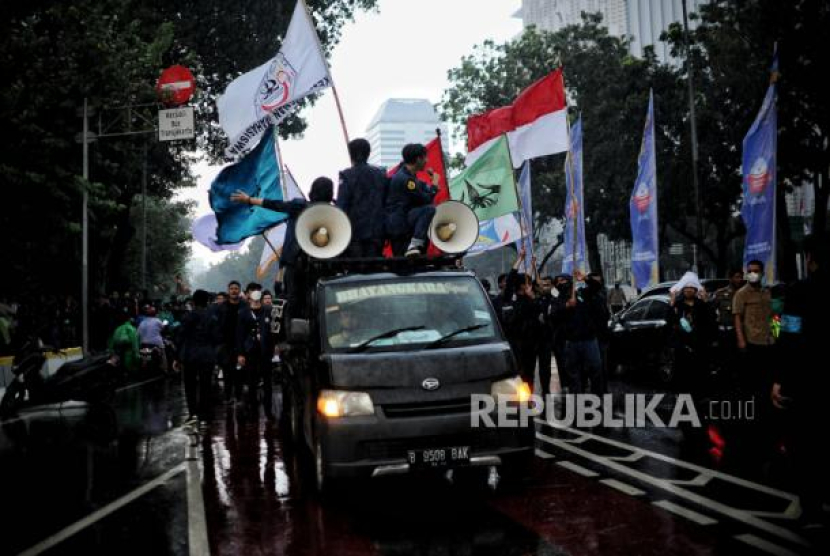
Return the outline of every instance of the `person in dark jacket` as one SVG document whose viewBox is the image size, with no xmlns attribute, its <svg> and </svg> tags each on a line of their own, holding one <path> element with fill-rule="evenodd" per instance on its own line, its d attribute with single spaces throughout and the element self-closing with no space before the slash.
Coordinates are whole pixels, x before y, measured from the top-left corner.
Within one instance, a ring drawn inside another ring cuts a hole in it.
<svg viewBox="0 0 830 556">
<path fill-rule="evenodd" d="M 294 199 L 287 201 L 278 201 L 251 197 L 242 191 L 238 191 L 231 196 L 231 201 L 253 205 L 258 205 L 270 210 L 288 214 L 287 226 L 282 253 L 280 260 L 280 267 L 284 269 L 283 284 L 288 296 L 287 311 L 294 317 L 301 318 L 305 313 L 305 276 L 301 259 L 303 255 L 296 238 L 296 221 L 304 209 L 311 203 L 326 203 L 330 204 L 333 200 L 333 182 L 327 177 L 318 177 L 313 181 L 309 195 L 309 200 L 301 199 Z"/>
<path fill-rule="evenodd" d="M 526 255 L 524 247 L 519 252 L 517 259 L 507 277 L 502 306 L 503 324 L 508 340 L 515 354 L 522 378 L 533 388 L 535 371 L 537 331 L 539 324 L 539 309 L 536 303 L 532 284 L 529 276 L 518 271 Z"/>
<path fill-rule="evenodd" d="M 600 291 L 602 286 L 598 281 L 585 276 L 580 272 L 576 272 L 574 276 L 576 284 L 565 304 L 563 328 L 566 340 L 565 349 L 565 369 L 568 376 L 568 382 L 574 393 L 582 393 L 589 389 L 592 394 L 600 395 L 604 393 L 601 372 L 601 355 L 599 341 L 602 328 L 607 326 L 607 322 L 604 318 L 606 307 Z"/>
<path fill-rule="evenodd" d="M 241 374 L 236 367 L 237 354 L 236 347 L 236 335 L 239 312 L 247 305 L 240 295 L 242 286 L 235 280 L 228 283 L 227 301 L 219 305 L 215 305 L 213 309 L 220 323 L 221 335 L 219 354 L 219 363 L 222 369 L 222 376 L 224 384 L 225 399 L 227 403 L 232 403 L 241 397 L 243 382 Z"/>
<path fill-rule="evenodd" d="M 349 218 L 352 226 L 352 239 L 346 254 L 351 257 L 382 257 L 384 234 L 384 207 L 389 181 L 383 169 L 367 163 L 372 148 L 366 139 L 360 138 L 351 141 L 348 146 L 352 167 L 340 172 L 337 200 L 337 206 L 345 212 Z"/>
<path fill-rule="evenodd" d="M 209 294 L 203 290 L 197 290 L 193 295 L 194 310 L 185 315 L 179 328 L 177 341 L 178 351 L 178 359 L 177 364 L 182 366 L 188 411 L 191 419 L 196 418 L 203 422 L 209 421 L 211 410 L 210 402 L 213 373 L 217 360 L 217 348 L 222 338 L 220 322 L 217 313 L 208 309 Z"/>
<path fill-rule="evenodd" d="M 407 144 L 402 151 L 403 162 L 391 180 L 386 199 L 386 234 L 391 241 L 393 255 L 398 256 L 405 255 L 409 257 L 424 253 L 427 247 L 427 237 L 430 224 L 435 213 L 435 208 L 432 204 L 434 197 L 438 193 L 439 175 L 431 171 L 432 185 L 419 181 L 416 174 L 426 168 L 427 156 L 426 146 L 419 144 Z"/>
<path fill-rule="evenodd" d="M 547 396 L 550 392 L 551 370 L 551 362 L 553 347 L 553 326 L 550 318 L 551 307 L 555 300 L 552 294 L 553 278 L 547 275 L 540 280 L 539 295 L 536 300 L 539 322 L 537 328 L 537 337 L 536 342 L 539 373 L 542 395 Z"/>
<path fill-rule="evenodd" d="M 792 432 L 787 448 L 792 458 L 795 481 L 795 492 L 799 495 L 802 509 L 801 525 L 805 529 L 827 524 L 827 513 L 822 511 L 822 506 L 826 501 L 830 487 L 826 471 L 825 444 L 820 439 L 822 430 L 828 430 L 829 421 L 826 406 L 826 398 L 830 385 L 825 365 L 828 323 L 830 316 L 830 240 L 826 233 L 807 236 L 803 244 L 808 277 L 789 286 L 786 295 L 779 338 L 780 360 L 774 367 L 770 398 L 776 414 L 786 419 Z"/>
<path fill-rule="evenodd" d="M 560 385 L 563 391 L 572 389 L 566 369 L 565 351 L 566 339 L 565 324 L 566 304 L 571 295 L 572 289 L 572 279 L 570 275 L 557 275 L 553 281 L 557 294 L 548 305 L 547 321 L 551 330 L 552 340 L 552 349 L 558 373 Z"/>
<path fill-rule="evenodd" d="M 256 405 L 257 389 L 260 379 L 263 383 L 263 394 L 262 403 L 267 418 L 270 422 L 275 419 L 272 401 L 273 379 L 271 369 L 275 346 L 271 334 L 271 311 L 261 304 L 262 289 L 259 284 L 252 283 L 246 288 L 248 292 L 248 305 L 240 314 L 237 329 L 237 339 L 238 367 L 242 367 L 248 383 L 251 405 Z"/>
<path fill-rule="evenodd" d="M 674 380 L 676 392 L 680 394 L 690 394 L 699 416 L 703 416 L 701 400 L 705 397 L 709 378 L 709 366 L 713 353 L 713 346 L 717 338 L 717 323 L 715 314 L 710 305 L 698 295 L 704 290 L 695 273 L 688 273 L 671 289 L 674 299 L 670 315 L 673 334 L 674 362 Z M 683 431 L 693 450 L 699 450 L 706 440 L 704 429 L 684 425 Z"/>
</svg>

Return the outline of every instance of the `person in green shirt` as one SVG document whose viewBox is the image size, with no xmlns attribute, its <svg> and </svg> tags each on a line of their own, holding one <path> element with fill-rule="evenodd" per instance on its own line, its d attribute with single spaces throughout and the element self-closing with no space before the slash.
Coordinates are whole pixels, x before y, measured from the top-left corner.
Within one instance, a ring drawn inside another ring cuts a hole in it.
<svg viewBox="0 0 830 556">
<path fill-rule="evenodd" d="M 119 323 L 108 343 L 108 349 L 117 355 L 120 359 L 124 369 L 130 374 L 136 373 L 139 369 L 140 365 L 139 340 L 137 331 L 130 320 L 128 314 L 124 312 L 119 312 L 117 319 Z"/>
</svg>

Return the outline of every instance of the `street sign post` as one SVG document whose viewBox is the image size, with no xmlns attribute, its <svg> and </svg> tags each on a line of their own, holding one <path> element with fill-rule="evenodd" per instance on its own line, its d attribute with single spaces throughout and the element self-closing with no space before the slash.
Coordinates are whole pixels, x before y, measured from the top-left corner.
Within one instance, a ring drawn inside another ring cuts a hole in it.
<svg viewBox="0 0 830 556">
<path fill-rule="evenodd" d="M 156 86 L 156 90 L 162 103 L 168 106 L 179 106 L 189 101 L 195 90 L 195 78 L 188 68 L 180 65 L 174 65 L 164 70 L 159 78 Z"/>
<path fill-rule="evenodd" d="M 169 141 L 191 139 L 195 138 L 194 111 L 193 107 L 182 107 L 159 111 L 159 141 Z"/>
</svg>

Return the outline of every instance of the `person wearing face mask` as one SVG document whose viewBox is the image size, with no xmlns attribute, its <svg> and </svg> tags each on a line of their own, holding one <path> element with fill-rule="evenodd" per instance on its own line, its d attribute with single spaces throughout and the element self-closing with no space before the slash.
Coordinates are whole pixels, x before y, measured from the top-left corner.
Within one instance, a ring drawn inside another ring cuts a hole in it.
<svg viewBox="0 0 830 556">
<path fill-rule="evenodd" d="M 732 309 L 738 348 L 742 355 L 743 363 L 739 379 L 744 390 L 753 396 L 768 390 L 768 378 L 771 347 L 774 340 L 771 332 L 770 321 L 772 314 L 772 297 L 769 289 L 761 284 L 764 268 L 762 261 L 753 260 L 747 266 L 746 285 L 735 293 Z"/>
<path fill-rule="evenodd" d="M 568 375 L 565 371 L 565 353 L 566 337 L 565 324 L 566 304 L 570 298 L 573 286 L 571 275 L 557 275 L 553 281 L 556 294 L 548 307 L 548 321 L 550 325 L 552 337 L 552 349 L 562 390 L 570 391 L 572 387 L 568 379 Z"/>
<path fill-rule="evenodd" d="M 263 383 L 263 395 L 262 402 L 265 415 L 270 422 L 276 418 L 272 406 L 272 384 L 271 361 L 274 354 L 274 346 L 271 334 L 271 311 L 262 305 L 262 286 L 252 282 L 246 289 L 248 300 L 247 306 L 240 311 L 239 320 L 237 328 L 237 367 L 244 370 L 243 375 L 247 378 L 248 394 L 252 407 L 256 406 L 258 385 L 261 379 Z"/>
<path fill-rule="evenodd" d="M 769 434 L 769 418 L 771 407 L 769 395 L 775 363 L 771 319 L 773 315 L 771 291 L 762 284 L 764 268 L 762 261 L 753 260 L 748 263 L 746 276 L 747 284 L 736 293 L 733 302 L 733 313 L 738 352 L 736 375 L 738 392 L 742 399 L 754 401 L 755 419 L 742 423 L 744 430 L 739 441 L 742 445 L 736 449 L 736 456 L 754 471 L 759 472 L 766 459 L 771 448 L 771 440 Z"/>
<path fill-rule="evenodd" d="M 707 384 L 709 363 L 711 361 L 713 346 L 716 340 L 716 323 L 714 314 L 709 304 L 701 299 L 699 294 L 703 288 L 696 274 L 689 271 L 672 289 L 675 296 L 670 315 L 674 353 L 674 369 L 673 376 L 676 393 L 691 395 L 694 405 L 698 406 L 705 393 Z M 683 431 L 687 438 L 693 443 L 692 448 L 699 448 L 705 441 L 704 429 L 688 427 Z M 698 408 L 698 416 L 702 414 Z"/>
<path fill-rule="evenodd" d="M 599 339 L 602 332 L 607 325 L 607 309 L 601 291 L 602 285 L 596 280 L 577 271 L 573 277 L 580 286 L 572 289 L 565 304 L 564 319 L 564 326 L 566 342 L 565 349 L 565 370 L 568 375 L 568 381 L 573 392 L 579 394 L 588 390 L 595 395 L 603 395 L 602 363 Z"/>
<path fill-rule="evenodd" d="M 519 365 L 519 370 L 522 377 L 532 388 L 534 383 L 537 343 L 537 329 L 539 325 L 539 311 L 536 303 L 532 284 L 529 276 L 518 271 L 527 254 L 523 246 L 519 252 L 517 259 L 508 275 L 502 304 L 503 323 L 507 337 Z"/>
</svg>

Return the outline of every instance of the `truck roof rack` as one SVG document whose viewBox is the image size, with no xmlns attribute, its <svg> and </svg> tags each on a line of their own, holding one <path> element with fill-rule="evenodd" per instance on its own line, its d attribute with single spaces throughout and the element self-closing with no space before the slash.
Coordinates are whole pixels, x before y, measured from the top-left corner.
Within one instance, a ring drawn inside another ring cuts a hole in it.
<svg viewBox="0 0 830 556">
<path fill-rule="evenodd" d="M 439 270 L 457 269 L 456 262 L 463 257 L 463 253 L 451 255 L 444 255 L 436 257 L 420 257 L 414 258 L 398 257 L 386 258 L 382 257 L 358 258 L 308 259 L 308 263 L 310 271 L 319 277 L 333 276 L 346 273 L 378 273 L 382 272 L 405 273 L 425 272 Z"/>
</svg>

